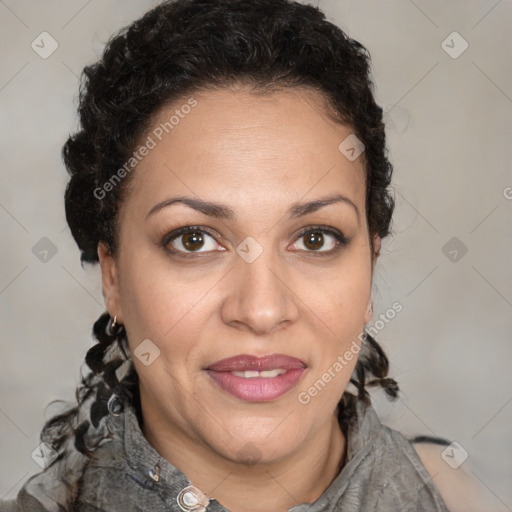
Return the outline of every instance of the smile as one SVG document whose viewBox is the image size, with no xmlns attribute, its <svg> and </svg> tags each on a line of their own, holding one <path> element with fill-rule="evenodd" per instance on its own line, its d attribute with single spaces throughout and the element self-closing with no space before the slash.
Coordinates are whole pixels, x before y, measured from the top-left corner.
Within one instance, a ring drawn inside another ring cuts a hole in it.
<svg viewBox="0 0 512 512">
<path fill-rule="evenodd" d="M 282 369 L 274 369 L 276 370 L 256 371 L 245 371 L 241 372 L 235 371 L 231 372 L 234 376 L 242 377 L 248 379 L 260 377 L 265 378 L 272 378 L 284 374 L 288 370 Z"/>
<path fill-rule="evenodd" d="M 297 358 L 280 354 L 273 354 L 269 356 L 259 357 L 248 355 L 240 355 L 219 361 L 209 366 L 206 370 L 215 386 L 235 397 L 246 402 L 259 402 L 270 401 L 280 397 L 296 386 L 306 369 L 305 363 Z"/>
</svg>

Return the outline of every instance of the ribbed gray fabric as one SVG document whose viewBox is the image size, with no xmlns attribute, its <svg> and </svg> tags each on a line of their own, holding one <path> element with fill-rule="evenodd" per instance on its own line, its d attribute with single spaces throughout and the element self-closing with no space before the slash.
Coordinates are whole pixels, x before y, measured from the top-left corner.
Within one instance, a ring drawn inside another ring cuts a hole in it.
<svg viewBox="0 0 512 512">
<path fill-rule="evenodd" d="M 357 401 L 357 419 L 347 426 L 347 461 L 341 472 L 321 496 L 313 503 L 303 503 L 290 508 L 288 512 L 449 512 L 443 500 L 411 443 L 395 430 L 381 424 L 373 408 Z M 177 501 L 180 493 L 191 484 L 184 474 L 160 456 L 148 442 L 141 431 L 134 408 L 129 407 L 120 415 L 109 420 L 114 433 L 114 439 L 104 443 L 98 448 L 84 473 L 78 499 L 73 510 L 84 512 L 127 512 L 144 511 L 161 512 L 204 511 L 200 504 L 195 508 L 189 500 L 189 507 L 180 508 Z M 16 500 L 0 503 L 0 512 L 44 512 L 48 511 L 22 488 Z M 205 500 L 206 512 L 227 512 L 226 508 L 214 499 Z M 160 469 L 158 482 L 150 476 L 157 463 Z"/>
</svg>

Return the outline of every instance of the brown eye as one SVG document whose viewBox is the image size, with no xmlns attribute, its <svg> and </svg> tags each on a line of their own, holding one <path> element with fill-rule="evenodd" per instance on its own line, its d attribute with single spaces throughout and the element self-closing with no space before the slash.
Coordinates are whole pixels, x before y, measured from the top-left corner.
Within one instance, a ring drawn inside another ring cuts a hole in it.
<svg viewBox="0 0 512 512">
<path fill-rule="evenodd" d="M 305 246 L 309 249 L 313 250 L 317 250 L 321 248 L 323 246 L 324 242 L 324 238 L 322 233 L 318 232 L 311 232 L 304 235 L 305 242 Z"/>
<path fill-rule="evenodd" d="M 204 239 L 200 232 L 194 231 L 196 232 L 187 233 L 182 236 L 182 244 L 187 250 L 194 251 L 201 248 L 204 244 Z"/>
<path fill-rule="evenodd" d="M 333 254 L 339 250 L 344 246 L 347 246 L 350 240 L 342 233 L 337 230 L 325 228 L 326 227 L 314 227 L 304 231 L 298 235 L 297 240 L 294 245 L 295 249 L 306 253 L 310 253 L 314 255 L 327 256 Z"/>
<path fill-rule="evenodd" d="M 203 230 L 196 227 L 188 226 L 174 231 L 166 236 L 161 243 L 169 252 L 178 253 L 201 253 L 213 251 L 217 249 L 218 245 L 212 235 Z"/>
</svg>

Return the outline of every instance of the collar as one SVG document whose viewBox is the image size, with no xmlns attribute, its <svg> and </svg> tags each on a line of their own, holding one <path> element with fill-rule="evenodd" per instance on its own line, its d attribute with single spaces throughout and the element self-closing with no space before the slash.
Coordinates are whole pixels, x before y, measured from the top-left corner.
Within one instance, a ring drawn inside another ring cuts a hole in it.
<svg viewBox="0 0 512 512">
<path fill-rule="evenodd" d="M 351 478 L 363 459 L 367 456 L 378 437 L 380 430 L 382 426 L 378 417 L 371 405 L 366 405 L 360 400 L 355 400 L 356 415 L 354 420 L 350 422 L 347 429 L 346 442 L 346 448 L 347 452 L 345 464 L 341 471 L 324 492 L 317 500 L 311 503 L 304 503 L 290 508 L 287 512 L 333 512 L 338 510 L 337 504 L 349 485 Z"/>
<path fill-rule="evenodd" d="M 131 470 L 130 477 L 143 488 L 158 492 L 171 510 L 177 510 L 176 505 L 185 512 L 204 512 L 211 501 L 202 491 L 192 485 L 186 476 L 178 469 L 160 455 L 148 441 L 141 430 L 134 407 L 130 403 L 125 409 L 123 416 L 124 429 L 123 433 L 126 461 Z M 227 510 L 219 505 L 215 510 Z M 212 506 L 207 509 L 212 511 Z M 144 502 L 140 505 L 144 507 Z"/>
<path fill-rule="evenodd" d="M 135 410 L 131 404 L 125 404 L 124 412 L 117 418 L 119 427 L 123 428 L 122 436 L 126 461 L 131 470 L 131 477 L 142 487 L 159 492 L 174 511 L 177 503 L 183 511 L 204 512 L 208 506 L 208 512 L 229 512 L 213 498 L 209 499 L 202 491 L 192 485 L 186 476 L 158 453 L 147 440 L 141 430 Z M 300 504 L 290 508 L 288 512 L 334 512 L 338 501 L 348 486 L 351 476 L 368 453 L 378 436 L 381 426 L 380 420 L 371 406 L 356 400 L 356 417 L 347 427 L 347 448 L 346 462 L 342 470 L 325 491 L 315 502 Z"/>
</svg>

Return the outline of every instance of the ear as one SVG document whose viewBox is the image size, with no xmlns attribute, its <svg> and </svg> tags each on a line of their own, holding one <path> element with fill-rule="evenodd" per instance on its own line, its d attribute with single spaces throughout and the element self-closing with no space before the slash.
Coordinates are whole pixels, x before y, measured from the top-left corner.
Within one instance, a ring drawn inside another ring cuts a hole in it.
<svg viewBox="0 0 512 512">
<path fill-rule="evenodd" d="M 378 235 L 374 235 L 373 241 L 374 247 L 374 252 L 372 255 L 372 272 L 380 252 L 381 244 L 381 239 Z M 367 306 L 364 317 L 364 324 L 367 324 L 370 320 L 372 316 L 373 312 L 371 309 L 372 305 L 371 295 L 368 300 Z"/>
<path fill-rule="evenodd" d="M 368 301 L 367 307 L 364 316 L 364 320 L 363 320 L 365 325 L 369 322 L 371 318 L 373 313 L 372 306 L 372 301 L 371 296 Z"/>
<path fill-rule="evenodd" d="M 98 255 L 101 268 L 102 282 L 102 291 L 106 307 L 112 318 L 117 315 L 117 324 L 123 324 L 123 317 L 121 308 L 119 288 L 118 271 L 115 259 L 104 242 L 102 240 L 98 245 Z"/>
</svg>

